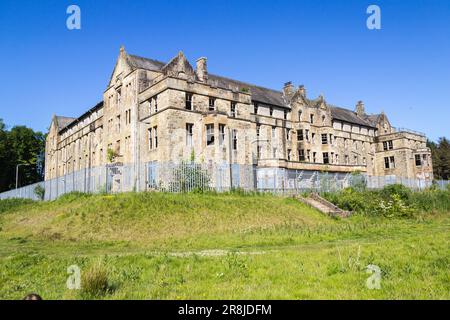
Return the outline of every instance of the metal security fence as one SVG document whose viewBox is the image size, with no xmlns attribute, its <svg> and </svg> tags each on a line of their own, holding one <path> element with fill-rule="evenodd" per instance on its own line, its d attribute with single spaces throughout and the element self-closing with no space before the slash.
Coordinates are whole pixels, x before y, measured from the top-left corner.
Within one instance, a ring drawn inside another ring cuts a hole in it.
<svg viewBox="0 0 450 320">
<path fill-rule="evenodd" d="M 147 165 L 148 179 L 148 188 L 156 190 L 172 192 L 188 192 L 198 190 L 214 190 L 220 192 L 226 191 L 235 188 L 240 188 L 244 190 L 255 190 L 255 181 L 254 177 L 255 167 L 250 165 L 227 164 L 181 163 L 177 164 L 173 163 L 168 163 L 152 162 Z"/>
<path fill-rule="evenodd" d="M 11 198 L 20 198 L 36 200 L 41 200 L 37 193 L 36 192 L 36 188 L 40 187 L 45 188 L 45 184 L 44 182 L 40 182 L 38 183 L 32 184 L 27 186 L 16 189 L 11 190 L 6 192 L 0 193 L 0 200 Z"/>
<path fill-rule="evenodd" d="M 431 181 L 419 179 L 409 179 L 392 176 L 369 176 L 362 174 L 320 172 L 307 170 L 298 170 L 279 168 L 264 168 L 247 165 L 233 164 L 152 162 L 136 164 L 113 164 L 92 168 L 88 168 L 66 174 L 60 177 L 2 193 L 0 193 L 0 199 L 13 198 L 25 198 L 40 200 L 39 196 L 36 192 L 37 186 L 45 190 L 44 200 L 53 200 L 64 194 L 72 192 L 97 193 L 116 193 L 134 191 L 144 191 L 189 192 L 198 190 L 223 192 L 238 188 L 247 191 L 255 191 L 288 194 L 294 194 L 306 191 L 327 192 L 337 191 L 347 187 L 375 189 L 380 189 L 391 184 L 402 184 L 414 190 L 422 190 L 432 185 Z M 444 189 L 448 187 L 449 181 L 434 181 L 437 187 Z"/>
</svg>

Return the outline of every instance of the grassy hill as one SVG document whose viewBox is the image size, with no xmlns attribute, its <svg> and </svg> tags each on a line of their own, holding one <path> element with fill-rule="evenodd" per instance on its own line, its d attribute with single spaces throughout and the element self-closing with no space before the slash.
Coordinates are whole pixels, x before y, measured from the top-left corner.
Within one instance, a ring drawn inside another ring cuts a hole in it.
<svg viewBox="0 0 450 320">
<path fill-rule="evenodd" d="M 449 262 L 450 218 L 448 213 L 434 213 L 406 219 L 359 215 L 346 219 L 329 218 L 293 199 L 265 195 L 130 193 L 117 195 L 94 195 L 70 194 L 51 202 L 36 202 L 20 200 L 0 201 L 0 298 L 19 299 L 31 292 L 37 292 L 47 299 L 68 299 L 91 298 L 114 299 L 229 299 L 271 298 L 275 299 L 368 298 L 427 298 L 450 299 Z M 70 290 L 66 288 L 67 268 L 72 265 L 80 266 L 82 275 L 83 290 Z M 366 268 L 370 263 L 381 267 L 381 290 L 370 290 L 365 283 L 370 276 Z M 96 279 L 103 279 L 104 287 L 95 289 Z"/>
</svg>

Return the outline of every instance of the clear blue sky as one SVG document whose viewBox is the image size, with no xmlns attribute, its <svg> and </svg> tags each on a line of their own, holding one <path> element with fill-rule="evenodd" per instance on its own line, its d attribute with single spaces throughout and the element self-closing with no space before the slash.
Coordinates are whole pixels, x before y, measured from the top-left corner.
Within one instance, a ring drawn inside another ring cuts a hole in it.
<svg viewBox="0 0 450 320">
<path fill-rule="evenodd" d="M 23 124 L 45 132 L 53 115 L 78 116 L 101 100 L 122 43 L 127 52 L 166 61 L 182 50 L 192 63 L 200 56 L 208 56 L 208 67 L 210 72 L 280 90 L 284 82 L 289 81 L 306 86 L 309 97 L 316 97 L 322 92 L 328 102 L 353 109 L 358 100 L 363 100 L 369 113 L 386 112 L 394 126 L 405 127 L 425 132 L 432 140 L 450 133 L 450 0 L 411 1 L 396 0 L 386 1 L 335 1 L 264 1 L 260 0 L 222 1 L 85 1 L 73 0 L 33 1 L 1 0 L 0 5 L 0 59 L 1 63 L 0 116 L 9 125 Z M 366 28 L 366 9 L 372 3 L 381 7 L 382 29 L 373 31 Z M 71 4 L 77 4 L 81 9 L 81 30 L 67 30 L 66 25 L 66 8 Z"/>
</svg>

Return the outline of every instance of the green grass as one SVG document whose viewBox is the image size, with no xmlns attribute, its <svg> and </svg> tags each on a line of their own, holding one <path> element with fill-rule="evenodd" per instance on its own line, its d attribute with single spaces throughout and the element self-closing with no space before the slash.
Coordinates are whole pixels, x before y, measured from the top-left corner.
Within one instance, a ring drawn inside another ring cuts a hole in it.
<svg viewBox="0 0 450 320">
<path fill-rule="evenodd" d="M 293 199 L 265 195 L 215 194 L 130 193 L 117 195 L 93 195 L 71 194 L 51 202 L 37 202 L 12 200 L 0 201 L 0 299 L 20 299 L 32 291 L 47 299 L 327 299 L 450 299 L 450 294 L 450 231 L 450 217 L 448 212 L 418 213 L 412 218 L 388 218 L 376 216 L 356 215 L 348 219 L 335 219 L 329 218 Z M 84 279 L 92 279 L 92 287 L 102 283 L 101 294 L 90 294 L 88 290 L 70 290 L 66 288 L 67 268 L 72 265 L 79 265 Z M 366 267 L 373 263 L 382 269 L 381 290 L 368 290 Z"/>
</svg>

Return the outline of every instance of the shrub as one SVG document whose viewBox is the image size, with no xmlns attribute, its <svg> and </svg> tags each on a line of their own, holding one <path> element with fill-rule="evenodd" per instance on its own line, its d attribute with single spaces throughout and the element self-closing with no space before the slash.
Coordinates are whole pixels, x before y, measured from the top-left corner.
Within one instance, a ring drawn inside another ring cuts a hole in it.
<svg viewBox="0 0 450 320">
<path fill-rule="evenodd" d="M 172 173 L 174 181 L 170 182 L 169 188 L 174 191 L 185 192 L 194 191 L 197 193 L 201 193 L 210 189 L 210 183 L 211 179 L 209 173 L 198 164 L 193 163 L 191 164 L 183 162 L 175 168 Z"/>
<path fill-rule="evenodd" d="M 393 194 L 390 201 L 386 201 L 382 200 L 378 206 L 377 211 L 384 216 L 389 218 L 396 217 L 412 217 L 415 211 L 413 207 L 407 205 L 401 198 L 399 194 Z"/>
<path fill-rule="evenodd" d="M 412 192 L 410 189 L 403 185 L 399 184 L 393 184 L 391 185 L 385 186 L 380 192 L 381 196 L 385 199 L 389 199 L 394 195 L 398 195 L 402 200 L 406 201 L 410 199 Z"/>
<path fill-rule="evenodd" d="M 44 200 L 45 193 L 45 189 L 40 185 L 39 185 L 35 187 L 34 192 L 37 197 L 41 200 Z"/>
<path fill-rule="evenodd" d="M 81 278 L 81 294 L 86 298 L 94 298 L 99 297 L 107 293 L 109 290 L 108 272 L 104 266 L 100 263 L 97 263 L 82 273 Z"/>
</svg>

